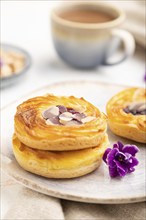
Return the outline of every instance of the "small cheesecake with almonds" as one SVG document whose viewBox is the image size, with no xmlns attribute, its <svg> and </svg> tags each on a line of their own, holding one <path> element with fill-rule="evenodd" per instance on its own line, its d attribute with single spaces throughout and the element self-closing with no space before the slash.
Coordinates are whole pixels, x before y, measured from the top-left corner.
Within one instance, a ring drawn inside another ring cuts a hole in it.
<svg viewBox="0 0 146 220">
<path fill-rule="evenodd" d="M 110 128 L 115 134 L 138 142 L 145 143 L 146 143 L 146 89 L 142 88 L 129 88 L 122 91 L 111 98 L 107 104 L 107 108 L 108 122 Z"/>
<path fill-rule="evenodd" d="M 32 148 L 43 150 L 52 150 L 56 151 L 75 150 L 87 148 L 99 145 L 102 141 L 105 135 L 107 127 L 107 119 L 105 115 L 96 107 L 84 99 L 82 98 L 77 98 L 73 96 L 68 97 L 62 96 L 46 95 L 44 96 L 36 97 L 28 100 L 24 102 L 17 107 L 17 111 L 14 118 L 15 124 L 15 133 L 21 142 L 28 146 Z"/>
</svg>

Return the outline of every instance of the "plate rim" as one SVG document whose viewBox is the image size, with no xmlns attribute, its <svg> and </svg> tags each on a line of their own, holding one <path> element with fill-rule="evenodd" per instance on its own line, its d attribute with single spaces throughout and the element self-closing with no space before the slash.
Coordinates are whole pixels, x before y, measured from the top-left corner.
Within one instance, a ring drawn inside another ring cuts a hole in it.
<svg viewBox="0 0 146 220">
<path fill-rule="evenodd" d="M 68 193 L 66 192 L 65 194 L 60 191 L 62 190 L 58 190 L 56 193 L 54 190 L 47 188 L 43 188 L 45 187 L 41 184 L 43 183 L 36 184 L 35 180 L 29 179 L 25 176 L 24 176 L 17 174 L 16 170 L 9 168 L 9 165 L 8 167 L 7 163 L 2 162 L 2 170 L 5 172 L 18 183 L 28 188 L 33 190 L 44 194 L 50 196 L 61 199 L 64 199 L 72 201 L 88 203 L 99 204 L 128 204 L 133 203 L 142 202 L 146 201 L 146 195 L 143 196 L 127 197 L 126 200 L 124 196 L 122 199 L 122 197 L 114 199 L 112 197 L 107 199 L 108 198 L 96 198 L 85 196 L 84 197 L 82 196 L 73 195 L 72 193 Z M 3 156 L 5 157 L 9 159 L 7 156 Z M 35 174 L 29 173 L 33 175 Z M 20 169 L 22 169 L 21 166 Z M 26 170 L 25 172 L 27 172 Z M 39 177 L 41 177 L 40 175 Z"/>
<path fill-rule="evenodd" d="M 97 81 L 90 80 L 86 81 L 88 80 L 72 80 L 74 81 L 69 80 L 65 81 L 64 80 L 62 81 L 56 82 L 49 84 L 45 84 L 45 85 L 31 91 L 23 95 L 19 98 L 19 100 L 23 99 L 29 95 L 35 93 L 44 89 L 48 87 L 50 88 L 58 86 L 63 84 L 66 85 L 64 84 L 80 83 L 88 83 L 108 85 L 113 86 L 111 85 L 124 88 L 129 88 L 133 86 L 129 86 L 122 84 L 113 83 L 101 81 L 95 80 Z M 16 99 L 12 101 L 0 108 L 0 111 L 2 111 L 10 105 L 15 104 L 13 103 L 18 102 L 18 99 Z M 137 86 L 134 87 L 137 88 Z"/>
</svg>

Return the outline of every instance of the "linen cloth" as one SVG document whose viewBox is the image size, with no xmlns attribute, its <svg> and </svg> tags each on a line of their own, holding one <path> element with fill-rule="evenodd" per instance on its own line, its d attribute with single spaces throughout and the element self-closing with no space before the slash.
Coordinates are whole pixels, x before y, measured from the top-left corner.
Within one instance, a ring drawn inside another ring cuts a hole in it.
<svg viewBox="0 0 146 220">
<path fill-rule="evenodd" d="M 76 202 L 64 200 L 59 200 L 61 199 L 51 197 L 31 190 L 22 186 L 11 179 L 4 174 L 2 178 L 1 187 L 2 192 L 9 195 L 9 201 L 2 201 L 2 203 L 9 203 L 9 209 L 5 211 L 4 216 L 1 220 L 62 220 L 146 220 L 146 203 L 144 202 L 140 203 L 115 205 L 93 204 Z"/>
<path fill-rule="evenodd" d="M 146 48 L 146 1 L 144 0 L 139 0 L 135 1 L 131 0 L 118 0 L 120 1 L 112 0 L 105 0 L 105 1 L 123 9 L 126 15 L 126 19 L 122 26 L 122 28 L 127 30 L 132 33 L 135 39 L 136 43 L 144 48 Z"/>
</svg>

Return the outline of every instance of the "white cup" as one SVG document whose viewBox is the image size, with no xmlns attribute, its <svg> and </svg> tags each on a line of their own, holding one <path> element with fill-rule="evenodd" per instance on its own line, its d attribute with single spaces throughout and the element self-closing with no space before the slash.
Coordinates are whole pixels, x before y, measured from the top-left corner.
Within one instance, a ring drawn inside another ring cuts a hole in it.
<svg viewBox="0 0 146 220">
<path fill-rule="evenodd" d="M 58 54 L 66 63 L 77 68 L 83 68 L 85 69 L 90 68 L 94 68 L 100 65 L 112 65 L 117 64 L 121 62 L 134 53 L 135 47 L 135 42 L 133 37 L 128 31 L 117 28 L 121 25 L 125 18 L 125 15 L 122 10 L 112 5 L 106 3 L 92 2 L 83 2 L 81 3 L 72 3 L 55 8 L 52 12 L 51 17 L 52 34 L 55 47 Z M 62 13 L 73 9 L 77 9 L 84 10 L 84 9 L 97 10 L 97 12 L 103 12 L 113 16 L 112 20 L 102 23 L 86 23 L 76 22 L 64 19 L 59 15 Z M 109 59 L 115 52 L 119 47 L 121 41 L 124 47 L 123 55 L 120 59 L 109 62 Z"/>
</svg>

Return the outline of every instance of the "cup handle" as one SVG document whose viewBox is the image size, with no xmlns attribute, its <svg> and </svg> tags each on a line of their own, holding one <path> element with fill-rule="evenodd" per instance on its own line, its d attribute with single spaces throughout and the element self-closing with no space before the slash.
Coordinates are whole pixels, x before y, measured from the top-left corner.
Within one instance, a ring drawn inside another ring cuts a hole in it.
<svg viewBox="0 0 146 220">
<path fill-rule="evenodd" d="M 120 59 L 113 61 L 108 61 L 108 59 L 105 60 L 103 64 L 106 65 L 113 65 L 118 64 L 122 62 L 128 57 L 132 55 L 133 55 L 133 54 L 135 50 L 135 41 L 133 36 L 128 31 L 120 29 L 114 29 L 111 33 L 112 36 L 115 37 L 119 38 L 120 40 L 123 44 L 124 49 L 124 53 L 122 57 Z"/>
</svg>

